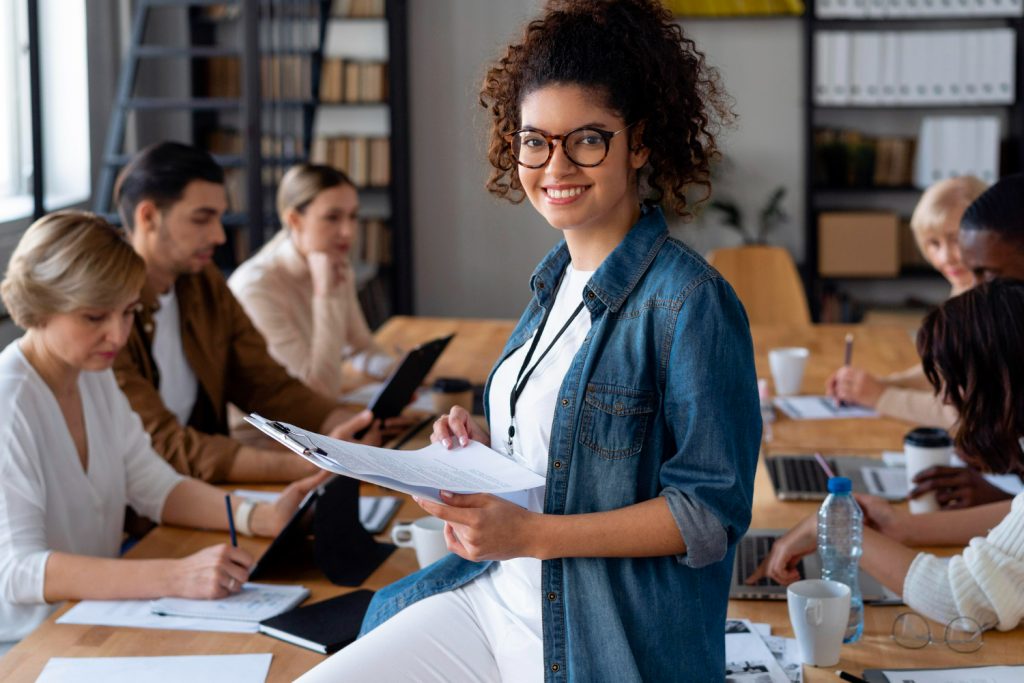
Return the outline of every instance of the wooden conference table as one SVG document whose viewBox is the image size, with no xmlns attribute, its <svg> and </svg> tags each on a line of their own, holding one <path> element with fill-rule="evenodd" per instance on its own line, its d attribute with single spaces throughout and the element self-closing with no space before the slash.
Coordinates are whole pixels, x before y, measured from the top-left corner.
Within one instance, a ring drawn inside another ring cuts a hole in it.
<svg viewBox="0 0 1024 683">
<path fill-rule="evenodd" d="M 291 681 L 324 659 L 321 655 L 262 635 L 133 629 L 55 624 L 64 607 L 0 660 L 0 681 L 34 681 L 50 657 L 191 655 L 268 652 L 274 654 L 268 682 Z M 811 352 L 803 387 L 804 393 L 821 393 L 827 375 L 842 363 L 844 335 L 849 331 L 856 333 L 854 363 L 878 374 L 907 368 L 917 360 L 911 340 L 904 328 L 877 326 L 828 326 L 797 328 L 755 326 L 753 330 L 759 376 L 768 378 L 767 350 L 779 346 L 806 346 Z M 843 647 L 840 665 L 826 669 L 804 668 L 807 683 L 837 680 L 831 670 L 838 668 L 859 673 L 863 668 L 965 666 L 989 663 L 1019 663 L 1024 661 L 1024 631 L 1019 629 L 1006 633 L 986 632 L 984 648 L 973 654 L 958 654 L 941 644 L 942 625 L 931 624 L 941 642 L 915 652 L 896 645 L 889 637 L 891 622 L 905 607 L 867 607 L 865 615 L 865 635 L 860 643 Z M 455 331 L 456 337 L 438 362 L 433 376 L 460 376 L 482 384 L 513 326 L 511 321 L 411 318 L 391 319 L 376 335 L 384 347 L 413 345 Z M 907 424 L 888 419 L 797 422 L 780 417 L 772 427 L 773 439 L 763 447 L 766 454 L 808 452 L 877 454 L 883 449 L 899 449 Z M 148 534 L 128 555 L 135 558 L 184 556 L 206 546 L 225 541 L 226 534 L 161 527 Z M 774 495 L 764 466 L 760 463 L 756 479 L 752 527 L 785 528 L 816 510 L 816 503 L 779 502 Z M 770 624 L 774 634 L 792 637 L 785 602 L 731 601 L 728 615 Z M 376 590 L 417 569 L 413 551 L 399 548 L 364 584 Z M 310 601 L 319 601 L 351 590 L 333 585 L 311 569 L 289 577 L 289 583 L 302 583 L 312 590 Z M 256 556 L 267 546 L 267 540 L 242 538 L 239 543 Z M 411 519 L 424 514 L 411 500 L 406 500 L 397 519 Z M 368 486 L 365 493 L 385 492 Z M 947 555 L 956 549 L 942 549 Z"/>
</svg>

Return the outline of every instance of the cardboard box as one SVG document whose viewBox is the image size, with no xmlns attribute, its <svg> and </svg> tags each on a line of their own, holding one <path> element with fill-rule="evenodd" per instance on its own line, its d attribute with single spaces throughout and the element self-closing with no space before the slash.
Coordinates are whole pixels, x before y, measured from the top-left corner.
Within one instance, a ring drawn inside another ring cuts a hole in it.
<svg viewBox="0 0 1024 683">
<path fill-rule="evenodd" d="M 831 212 L 819 214 L 818 220 L 819 252 L 819 275 L 827 277 L 892 277 L 898 275 L 900 269 L 899 218 L 897 214 L 886 212 Z"/>
</svg>

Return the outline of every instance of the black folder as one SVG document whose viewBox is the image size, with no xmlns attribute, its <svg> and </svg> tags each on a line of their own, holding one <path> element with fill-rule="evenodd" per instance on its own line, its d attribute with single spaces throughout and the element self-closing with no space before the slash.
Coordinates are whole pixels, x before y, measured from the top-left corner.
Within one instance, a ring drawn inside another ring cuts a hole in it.
<svg viewBox="0 0 1024 683">
<path fill-rule="evenodd" d="M 374 592 L 369 590 L 361 589 L 307 606 L 299 607 L 259 623 L 259 632 L 323 654 L 330 654 L 339 650 L 356 639 L 364 616 Z"/>
</svg>

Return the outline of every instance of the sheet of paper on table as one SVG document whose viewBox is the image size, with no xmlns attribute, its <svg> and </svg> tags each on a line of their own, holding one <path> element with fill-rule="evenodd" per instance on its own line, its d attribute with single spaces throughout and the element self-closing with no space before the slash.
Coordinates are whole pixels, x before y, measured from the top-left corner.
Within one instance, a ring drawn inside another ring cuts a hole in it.
<svg viewBox="0 0 1024 683">
<path fill-rule="evenodd" d="M 839 406 L 830 396 L 792 396 L 790 397 L 776 397 L 774 401 L 776 407 L 791 419 L 798 420 L 844 419 L 855 418 L 875 418 L 879 415 L 871 409 L 856 405 Z"/>
<path fill-rule="evenodd" d="M 526 491 L 545 485 L 544 477 L 482 444 L 474 441 L 465 447 L 449 450 L 439 443 L 414 451 L 391 450 L 338 440 L 284 423 L 274 422 L 253 414 L 245 419 L 269 436 L 323 469 L 419 497 L 440 502 L 439 491 L 444 490 L 459 493 L 490 493 L 525 507 Z"/>
<path fill-rule="evenodd" d="M 129 657 L 76 658 L 51 658 L 35 683 L 137 683 L 142 680 L 148 683 L 179 683 L 184 680 L 193 683 L 263 683 L 267 677 L 272 658 L 270 653 L 253 654 L 197 656 Z"/>
<path fill-rule="evenodd" d="M 70 624 L 159 629 L 247 633 L 257 633 L 258 623 L 235 620 L 156 615 L 152 612 L 149 600 L 96 601 L 86 600 L 78 603 L 57 619 L 57 624 Z"/>
<path fill-rule="evenodd" d="M 993 666 L 929 669 L 904 669 L 866 670 L 863 677 L 870 682 L 883 681 L 890 683 L 1018 683 L 1024 679 L 1024 666 L 1019 665 Z"/>
<path fill-rule="evenodd" d="M 246 582 L 239 592 L 221 599 L 210 600 L 169 597 L 151 601 L 151 612 L 163 616 L 193 617 L 205 619 L 237 620 L 256 623 L 276 616 L 295 607 L 309 596 L 310 592 L 305 586 L 291 585 L 278 585 Z"/>
<path fill-rule="evenodd" d="M 748 619 L 727 619 L 725 629 L 726 671 L 726 681 L 761 681 L 766 674 L 772 683 L 791 683 L 790 679 L 764 641 L 760 632 Z"/>
</svg>

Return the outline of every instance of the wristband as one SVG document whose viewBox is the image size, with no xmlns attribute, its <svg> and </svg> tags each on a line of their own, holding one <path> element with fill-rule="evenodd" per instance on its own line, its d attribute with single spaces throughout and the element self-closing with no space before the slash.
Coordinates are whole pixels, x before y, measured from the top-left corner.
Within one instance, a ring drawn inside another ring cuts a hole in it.
<svg viewBox="0 0 1024 683">
<path fill-rule="evenodd" d="M 251 500 L 247 499 L 243 499 L 238 508 L 235 521 L 237 531 L 242 534 L 250 537 L 254 535 L 251 528 L 251 522 L 252 516 L 257 504 Z"/>
</svg>

